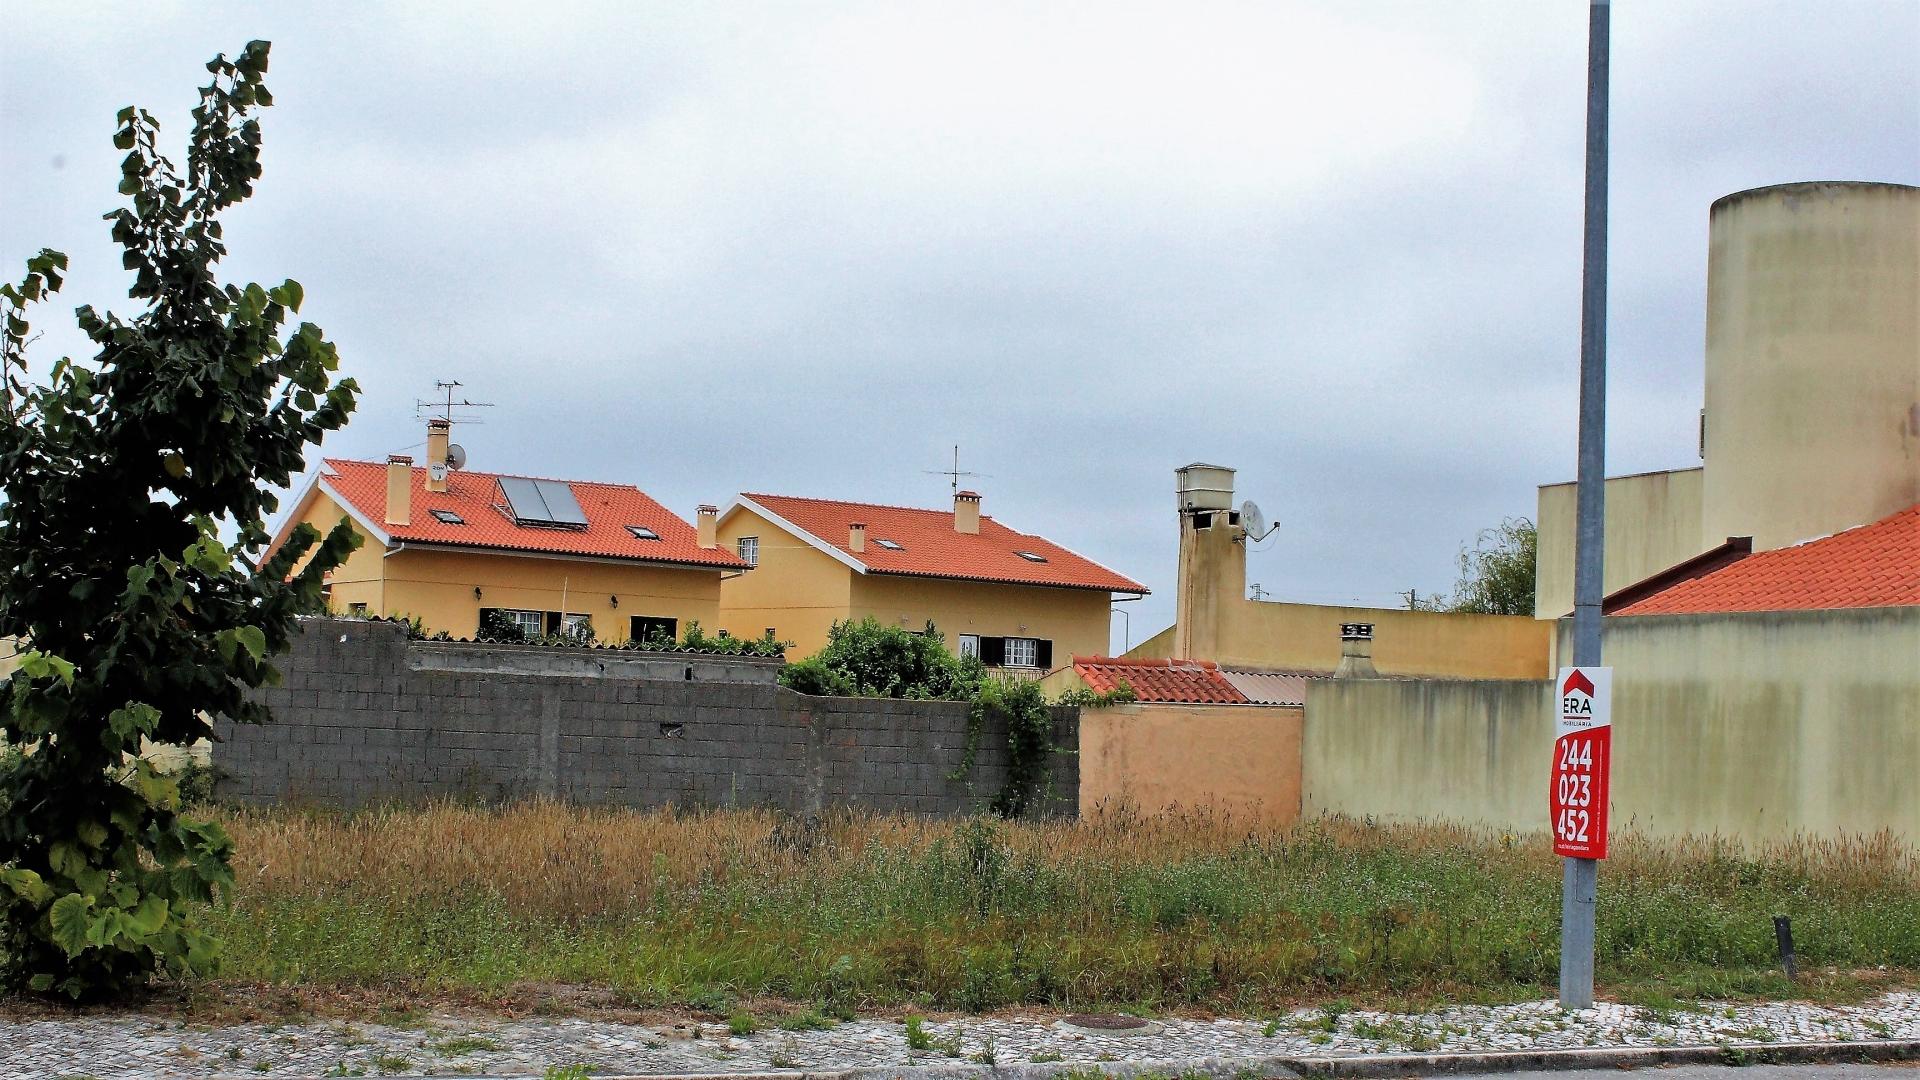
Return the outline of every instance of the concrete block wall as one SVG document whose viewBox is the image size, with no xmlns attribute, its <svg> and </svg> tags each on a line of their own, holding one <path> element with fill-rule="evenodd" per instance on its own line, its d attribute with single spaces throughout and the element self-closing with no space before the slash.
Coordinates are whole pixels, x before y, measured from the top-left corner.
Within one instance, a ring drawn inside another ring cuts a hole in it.
<svg viewBox="0 0 1920 1080">
<path fill-rule="evenodd" d="M 222 723 L 213 756 L 223 795 L 245 801 L 353 806 L 372 801 L 452 797 L 502 801 L 533 797 L 636 807 L 769 806 L 803 814 L 841 805 L 926 814 L 960 814 L 981 809 L 999 789 L 1006 775 L 1006 731 L 985 730 L 967 779 L 948 780 L 964 761 L 968 710 L 964 703 L 806 697 L 775 685 L 779 662 L 692 654 L 619 654 L 409 641 L 398 623 L 311 618 L 288 655 L 278 659 L 283 685 L 260 691 L 275 720 L 260 727 Z M 1049 813 L 1072 814 L 1077 798 L 1077 758 L 1068 752 L 1055 757 Z M 1055 712 L 1056 745 L 1077 749 L 1078 710 Z"/>
</svg>

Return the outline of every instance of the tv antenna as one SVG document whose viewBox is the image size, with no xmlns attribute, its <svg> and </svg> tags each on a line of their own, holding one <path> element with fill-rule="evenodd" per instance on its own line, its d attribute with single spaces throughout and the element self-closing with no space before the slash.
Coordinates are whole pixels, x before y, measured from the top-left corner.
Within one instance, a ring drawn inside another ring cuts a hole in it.
<svg viewBox="0 0 1920 1080">
<path fill-rule="evenodd" d="M 959 454 L 960 448 L 956 443 L 953 447 L 953 464 L 950 469 L 940 470 L 922 470 L 927 474 L 949 476 L 953 493 L 956 497 L 960 489 L 960 477 L 977 478 L 991 478 L 991 475 L 960 469 Z"/>
<path fill-rule="evenodd" d="M 458 381 L 438 380 L 434 385 L 442 400 L 416 399 L 416 416 L 428 418 L 438 417 L 452 424 L 456 422 L 477 424 L 482 422 L 469 415 L 455 416 L 455 410 L 472 410 L 494 407 L 494 403 L 475 402 L 462 397 L 456 397 L 456 391 L 464 385 Z"/>
</svg>

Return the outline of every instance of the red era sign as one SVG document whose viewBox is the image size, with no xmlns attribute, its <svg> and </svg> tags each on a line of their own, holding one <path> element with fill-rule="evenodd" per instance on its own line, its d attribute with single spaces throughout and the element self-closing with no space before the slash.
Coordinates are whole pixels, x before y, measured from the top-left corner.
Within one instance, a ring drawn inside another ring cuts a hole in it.
<svg viewBox="0 0 1920 1080">
<path fill-rule="evenodd" d="M 1610 760 L 1611 712 L 1611 667 L 1568 667 L 1560 670 L 1556 733 L 1550 793 L 1550 818 L 1556 855 L 1600 860 L 1607 856 L 1607 821 Z"/>
</svg>

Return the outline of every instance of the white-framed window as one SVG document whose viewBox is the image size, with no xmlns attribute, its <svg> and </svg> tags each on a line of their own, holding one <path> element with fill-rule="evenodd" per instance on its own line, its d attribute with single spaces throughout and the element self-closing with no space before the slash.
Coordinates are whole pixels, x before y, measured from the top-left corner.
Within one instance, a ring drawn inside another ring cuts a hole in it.
<svg viewBox="0 0 1920 1080">
<path fill-rule="evenodd" d="M 1005 650 L 1004 667 L 1038 667 L 1038 640 L 1033 638 L 1009 637 L 1005 639 Z"/>
<path fill-rule="evenodd" d="M 758 558 L 759 542 L 757 536 L 743 536 L 737 540 L 737 550 L 739 558 L 751 566 L 757 566 Z"/>
<path fill-rule="evenodd" d="M 578 638 L 584 636 L 584 632 L 590 628 L 590 617 L 585 614 L 577 614 L 569 613 L 563 615 L 561 619 L 561 632 L 566 635 Z"/>
<path fill-rule="evenodd" d="M 971 657 L 978 658 L 981 653 L 980 636 L 968 634 L 958 636 L 958 654 L 963 657 Z"/>
<path fill-rule="evenodd" d="M 537 610 L 511 609 L 501 609 L 503 615 L 519 627 L 528 638 L 540 637 L 545 634 L 545 612 Z"/>
</svg>

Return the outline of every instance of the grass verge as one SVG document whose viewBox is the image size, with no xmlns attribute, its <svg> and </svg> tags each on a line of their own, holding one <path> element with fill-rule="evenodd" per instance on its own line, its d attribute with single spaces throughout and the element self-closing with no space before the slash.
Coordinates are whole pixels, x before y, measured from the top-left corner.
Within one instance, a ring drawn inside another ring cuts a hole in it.
<svg viewBox="0 0 1920 1080">
<path fill-rule="evenodd" d="M 1334 820 L 1269 831 L 1201 815 L 1024 824 L 841 814 L 811 828 L 768 812 L 645 813 L 532 804 L 494 810 L 453 805 L 334 814 L 289 811 L 219 811 L 241 854 L 235 901 L 215 918 L 227 944 L 227 982 L 304 994 L 377 990 L 481 1000 L 529 985 L 595 987 L 628 1008 L 689 1007 L 724 1018 L 771 1001 L 807 1002 L 832 1012 L 901 1007 L 978 1012 L 1019 1005 L 1084 1010 L 1264 1012 L 1341 997 L 1418 1009 L 1441 1001 L 1501 1001 L 1551 996 L 1556 968 L 1560 868 L 1541 837 L 1516 839 L 1445 826 L 1374 826 Z M 1920 858 L 1886 839 L 1784 845 L 1755 853 L 1714 841 L 1657 844 L 1626 837 L 1603 868 L 1597 954 L 1600 983 L 1622 1001 L 1778 997 L 1849 998 L 1910 981 L 1920 966 Z M 1777 972 L 1771 919 L 1792 916 L 1804 980 L 1789 985 Z"/>
</svg>

